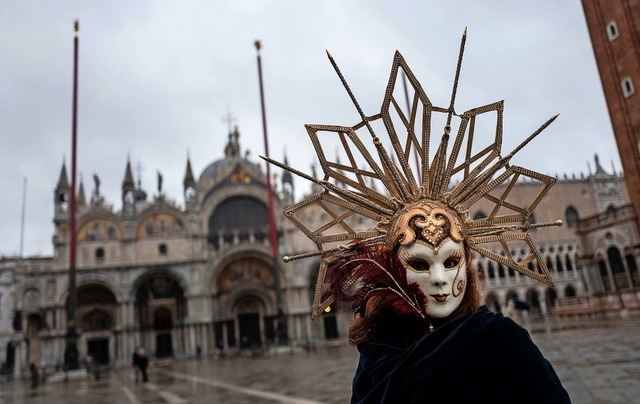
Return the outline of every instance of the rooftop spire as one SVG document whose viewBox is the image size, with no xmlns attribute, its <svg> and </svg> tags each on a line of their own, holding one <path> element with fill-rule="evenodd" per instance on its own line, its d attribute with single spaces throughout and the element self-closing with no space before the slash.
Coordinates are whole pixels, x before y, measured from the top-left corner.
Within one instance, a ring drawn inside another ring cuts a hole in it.
<svg viewBox="0 0 640 404">
<path fill-rule="evenodd" d="M 66 168 L 66 166 L 65 162 L 63 162 L 57 186 L 58 189 L 70 189 Z"/>
<path fill-rule="evenodd" d="M 86 206 L 86 199 L 82 175 L 80 175 L 80 181 L 78 191 L 77 205 L 80 206 Z"/>
<path fill-rule="evenodd" d="M 185 189 L 189 187 L 190 186 L 195 186 L 195 181 L 190 161 L 190 157 L 187 157 L 187 160 L 186 169 L 183 181 L 183 185 Z"/>
<path fill-rule="evenodd" d="M 124 189 L 135 189 L 135 184 L 132 172 L 131 164 L 129 159 L 127 159 L 127 162 L 125 171 L 125 175 L 123 180 L 122 187 Z"/>
</svg>

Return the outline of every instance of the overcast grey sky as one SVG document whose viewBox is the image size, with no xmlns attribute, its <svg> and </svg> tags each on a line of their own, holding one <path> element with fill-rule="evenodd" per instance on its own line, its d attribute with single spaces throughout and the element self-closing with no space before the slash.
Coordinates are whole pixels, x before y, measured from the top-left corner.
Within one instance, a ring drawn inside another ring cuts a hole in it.
<svg viewBox="0 0 640 404">
<path fill-rule="evenodd" d="M 58 1 L 11 1 L 0 6 L 0 115 L 1 213 L 0 255 L 17 255 L 20 247 L 23 180 L 28 177 L 24 246 L 24 255 L 52 254 L 53 193 L 64 158 L 70 174 L 73 35 L 73 19 L 80 18 L 78 172 L 83 176 L 87 197 L 93 187 L 93 174 L 100 176 L 102 193 L 117 211 L 121 208 L 121 186 L 128 155 L 133 166 L 141 165 L 142 185 L 151 196 L 156 192 L 156 171 L 162 172 L 164 193 L 182 204 L 182 181 L 188 154 L 197 177 L 210 162 L 222 157 L 228 131 L 223 117 L 230 110 L 239 128 L 241 145 L 256 159 L 263 151 L 258 82 L 254 41 L 260 38 L 271 156 L 281 160 L 285 146 L 291 165 L 309 173 L 314 156 L 304 123 L 354 125 L 359 119 L 325 55 L 325 48 L 332 53 L 368 116 L 379 111 L 395 49 L 400 50 L 435 105 L 448 105 L 461 33 L 468 26 L 468 37 L 456 105 L 459 111 L 505 99 L 504 151 L 512 148 L 553 114 L 561 113 L 555 123 L 523 151 L 514 163 L 552 175 L 587 173 L 596 151 L 607 171 L 621 169 L 580 1 L 395 1 L 370 0 L 280 1 L 239 0 L 217 1 Z M 309 185 L 296 179 L 297 194 L 309 191 Z"/>
</svg>

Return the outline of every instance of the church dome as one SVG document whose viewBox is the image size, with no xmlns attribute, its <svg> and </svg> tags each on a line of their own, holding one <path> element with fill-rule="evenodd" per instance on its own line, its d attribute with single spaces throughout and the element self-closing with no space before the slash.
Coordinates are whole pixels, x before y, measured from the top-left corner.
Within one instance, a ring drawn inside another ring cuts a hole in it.
<svg viewBox="0 0 640 404">
<path fill-rule="evenodd" d="M 259 164 L 249 161 L 247 157 L 248 153 L 246 151 L 245 156 L 241 156 L 239 140 L 239 134 L 237 126 L 234 131 L 229 134 L 228 142 L 225 146 L 224 151 L 225 157 L 214 161 L 207 166 L 202 172 L 199 179 L 199 183 L 207 182 L 208 183 L 216 183 L 232 171 L 240 170 L 260 182 L 264 182 L 264 175 Z"/>
</svg>

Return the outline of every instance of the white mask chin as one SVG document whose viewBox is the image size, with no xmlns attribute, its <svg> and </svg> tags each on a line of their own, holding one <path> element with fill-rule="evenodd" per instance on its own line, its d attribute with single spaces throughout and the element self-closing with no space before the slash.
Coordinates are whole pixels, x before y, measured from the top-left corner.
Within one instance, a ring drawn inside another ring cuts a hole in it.
<svg viewBox="0 0 640 404">
<path fill-rule="evenodd" d="M 467 276 L 464 247 L 463 243 L 448 239 L 436 250 L 419 240 L 408 246 L 401 246 L 398 251 L 398 255 L 407 272 L 407 283 L 417 283 L 427 299 L 426 313 L 431 318 L 445 318 L 452 314 L 460 305 L 464 296 Z"/>
</svg>

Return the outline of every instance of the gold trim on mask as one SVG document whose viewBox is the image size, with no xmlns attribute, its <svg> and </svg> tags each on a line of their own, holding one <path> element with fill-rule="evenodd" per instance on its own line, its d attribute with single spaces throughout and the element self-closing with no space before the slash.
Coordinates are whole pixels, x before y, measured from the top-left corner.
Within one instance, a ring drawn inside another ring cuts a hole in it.
<svg viewBox="0 0 640 404">
<path fill-rule="evenodd" d="M 450 238 L 456 242 L 459 242 L 463 240 L 462 223 L 457 214 L 453 213 L 441 203 L 433 200 L 422 200 L 417 203 L 412 204 L 401 210 L 392 225 L 386 241 L 387 247 L 393 249 L 399 246 L 407 246 L 419 240 L 428 246 L 434 249 L 436 254 L 442 244 Z"/>
</svg>

